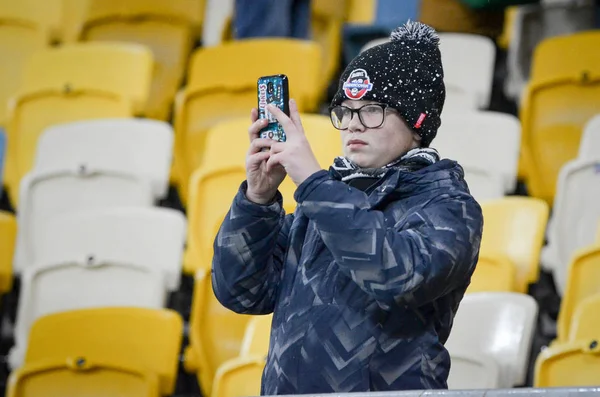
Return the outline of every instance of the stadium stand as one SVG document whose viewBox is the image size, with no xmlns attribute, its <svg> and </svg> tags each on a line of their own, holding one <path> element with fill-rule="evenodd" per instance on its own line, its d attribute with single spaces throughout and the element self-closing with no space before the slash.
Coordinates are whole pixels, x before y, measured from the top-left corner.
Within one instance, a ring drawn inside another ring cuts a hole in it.
<svg viewBox="0 0 600 397">
<path fill-rule="evenodd" d="M 380 397 L 437 396 L 600 396 L 600 204 L 599 4 L 591 0 L 512 0 L 495 9 L 477 8 L 468 0 L 313 0 L 311 40 L 272 38 L 235 40 L 231 30 L 232 0 L 0 0 L 0 181 L 3 185 L 0 216 L 0 387 L 7 397 L 87 395 L 134 397 L 242 397 L 259 395 L 261 378 L 270 342 L 271 316 L 240 315 L 224 308 L 214 296 L 211 280 L 212 245 L 233 198 L 245 176 L 244 159 L 248 146 L 249 111 L 256 105 L 256 81 L 260 75 L 288 74 L 292 96 L 301 110 L 304 129 L 319 163 L 325 170 L 342 151 L 339 133 L 331 126 L 326 109 L 340 69 L 358 52 L 387 40 L 389 31 L 409 19 L 422 21 L 439 29 L 448 95 L 439 133 L 431 146 L 463 166 L 469 187 L 485 214 L 480 260 L 459 308 L 446 346 L 453 361 L 446 391 L 381 392 Z M 296 211 L 293 182 L 288 177 L 280 187 L 286 213 Z"/>
</svg>

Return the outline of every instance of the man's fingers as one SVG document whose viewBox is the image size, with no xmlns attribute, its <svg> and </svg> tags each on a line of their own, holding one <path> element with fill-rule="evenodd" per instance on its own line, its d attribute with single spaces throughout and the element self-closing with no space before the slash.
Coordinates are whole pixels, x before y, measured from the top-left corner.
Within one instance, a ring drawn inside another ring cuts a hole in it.
<svg viewBox="0 0 600 397">
<path fill-rule="evenodd" d="M 262 149 L 266 148 L 270 148 L 273 144 L 278 142 L 271 139 L 265 138 L 257 138 L 251 141 L 249 152 L 249 155 L 262 151 Z"/>
<path fill-rule="evenodd" d="M 282 142 L 274 141 L 270 146 L 270 150 L 271 154 L 275 154 L 283 151 L 286 147 L 286 143 Z"/>
<path fill-rule="evenodd" d="M 252 108 L 250 114 L 251 123 L 254 123 L 257 119 L 258 121 L 258 109 L 256 108 Z"/>
<path fill-rule="evenodd" d="M 268 122 L 266 119 L 256 119 L 251 125 L 248 129 L 249 137 L 249 138 L 251 142 L 259 137 L 260 130 L 267 126 Z"/>
<path fill-rule="evenodd" d="M 289 104 L 290 113 L 290 117 L 293 122 L 296 126 L 296 127 L 302 131 L 303 131 L 302 123 L 301 120 L 300 115 L 296 101 L 294 99 L 290 99 Z"/>
<path fill-rule="evenodd" d="M 282 126 L 287 135 L 289 130 L 293 135 L 292 129 L 294 129 L 294 124 L 290 118 L 282 111 L 277 107 L 273 105 L 268 105 L 267 109 L 277 120 Z"/>
<path fill-rule="evenodd" d="M 250 167 L 261 165 L 260 164 L 265 161 L 268 160 L 271 155 L 269 151 L 263 151 L 265 152 L 260 152 L 252 154 L 253 155 L 248 156 L 247 163 Z"/>
<path fill-rule="evenodd" d="M 281 165 L 280 160 L 280 158 L 281 154 L 270 154 L 270 156 L 267 161 L 266 166 L 267 172 L 271 172 L 271 170 L 280 165 Z"/>
</svg>

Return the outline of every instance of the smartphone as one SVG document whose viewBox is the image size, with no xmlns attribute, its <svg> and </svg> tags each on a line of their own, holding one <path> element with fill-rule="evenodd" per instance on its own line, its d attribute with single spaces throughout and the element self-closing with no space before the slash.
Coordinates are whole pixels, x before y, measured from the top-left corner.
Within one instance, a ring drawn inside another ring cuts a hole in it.
<svg viewBox="0 0 600 397">
<path fill-rule="evenodd" d="M 258 111 L 260 119 L 269 119 L 269 124 L 260 131 L 260 138 L 268 138 L 282 142 L 286 142 L 286 135 L 280 123 L 267 111 L 266 106 L 272 103 L 289 116 L 289 98 L 288 77 L 282 73 L 277 75 L 259 77 L 257 84 L 258 102 Z"/>
</svg>

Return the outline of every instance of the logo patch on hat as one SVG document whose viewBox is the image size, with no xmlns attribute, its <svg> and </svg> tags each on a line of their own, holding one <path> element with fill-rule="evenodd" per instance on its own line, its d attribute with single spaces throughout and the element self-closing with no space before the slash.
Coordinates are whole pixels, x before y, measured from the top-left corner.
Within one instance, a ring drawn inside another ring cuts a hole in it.
<svg viewBox="0 0 600 397">
<path fill-rule="evenodd" d="M 373 86 L 367 73 L 365 69 L 354 69 L 350 74 L 346 81 L 343 85 L 343 89 L 346 96 L 350 99 L 354 100 L 358 100 L 364 97 L 366 93 L 372 90 Z"/>
</svg>

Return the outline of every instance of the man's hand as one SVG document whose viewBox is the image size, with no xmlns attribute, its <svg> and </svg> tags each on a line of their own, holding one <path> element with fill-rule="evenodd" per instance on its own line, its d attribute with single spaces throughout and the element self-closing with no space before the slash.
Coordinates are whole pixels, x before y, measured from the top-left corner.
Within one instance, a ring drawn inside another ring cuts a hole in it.
<svg viewBox="0 0 600 397">
<path fill-rule="evenodd" d="M 275 170 L 279 167 L 283 167 L 294 183 L 298 186 L 310 176 L 321 169 L 321 168 L 314 155 L 304 132 L 296 103 L 293 99 L 289 101 L 290 118 L 278 108 L 272 105 L 268 105 L 268 110 L 277 120 L 282 126 L 286 134 L 286 142 L 276 142 L 271 144 L 270 156 L 267 162 L 267 171 Z"/>
<path fill-rule="evenodd" d="M 254 108 L 251 112 L 251 118 L 252 124 L 248 130 L 250 141 L 250 147 L 246 159 L 246 171 L 247 185 L 246 197 L 251 201 L 258 204 L 267 204 L 273 199 L 279 186 L 287 174 L 282 166 L 274 166 L 268 167 L 268 161 L 272 153 L 267 149 L 278 142 L 270 139 L 259 138 L 259 134 L 261 129 L 267 126 L 268 122 L 266 119 L 258 119 L 258 111 Z M 263 151 L 266 147 L 267 151 Z"/>
</svg>

